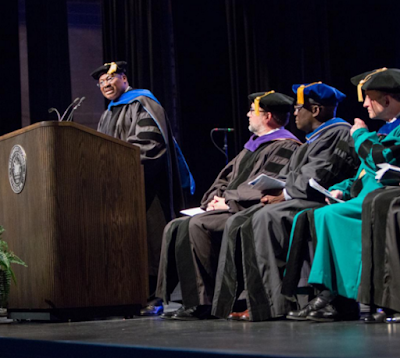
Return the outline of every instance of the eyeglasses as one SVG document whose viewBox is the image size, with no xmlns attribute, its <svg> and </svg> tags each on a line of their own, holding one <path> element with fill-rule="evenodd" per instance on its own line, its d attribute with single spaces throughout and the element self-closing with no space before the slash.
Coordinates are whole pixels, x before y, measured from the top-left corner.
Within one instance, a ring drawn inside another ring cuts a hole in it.
<svg viewBox="0 0 400 358">
<path fill-rule="evenodd" d="M 118 76 L 109 76 L 104 80 L 103 80 L 98 83 L 97 84 L 98 87 L 101 88 L 113 82 L 117 77 Z"/>
<path fill-rule="evenodd" d="M 255 112 L 255 109 L 250 108 L 249 111 L 251 113 Z M 259 110 L 260 113 L 264 113 L 267 111 Z"/>
<path fill-rule="evenodd" d="M 321 107 L 321 105 L 314 103 L 312 104 L 308 104 L 307 107 L 303 104 L 299 105 L 294 105 L 294 110 L 296 111 L 294 112 L 299 111 L 303 108 L 305 108 L 309 110 L 311 110 L 311 107 L 314 106 Z"/>
</svg>

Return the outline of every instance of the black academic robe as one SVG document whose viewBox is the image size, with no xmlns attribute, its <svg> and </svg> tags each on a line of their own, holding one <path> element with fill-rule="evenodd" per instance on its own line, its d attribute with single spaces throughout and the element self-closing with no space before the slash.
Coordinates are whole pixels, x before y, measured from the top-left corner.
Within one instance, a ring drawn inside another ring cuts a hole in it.
<svg viewBox="0 0 400 358">
<path fill-rule="evenodd" d="M 174 220 L 167 225 L 164 231 L 158 281 L 157 295 L 167 301 L 176 284 L 180 281 L 183 303 L 188 307 L 200 305 L 211 304 L 212 300 L 222 232 L 227 219 L 235 213 L 260 201 L 262 195 L 260 191 L 249 187 L 247 183 L 261 173 L 276 177 L 281 169 L 285 166 L 294 150 L 301 144 L 291 139 L 286 139 L 267 142 L 259 146 L 255 152 L 244 149 L 222 170 L 210 188 L 203 197 L 201 205 L 204 209 L 215 195 L 224 197 L 230 209 L 211 211 L 191 217 L 185 217 Z"/>
<path fill-rule="evenodd" d="M 398 187 L 387 187 L 375 190 L 366 196 L 362 206 L 362 269 L 361 280 L 358 292 L 358 301 L 365 304 L 372 304 L 384 308 L 388 308 L 400 312 L 400 188 Z"/>
<path fill-rule="evenodd" d="M 292 199 L 280 203 L 265 205 L 258 205 L 235 215 L 228 220 L 224 232 L 221 248 L 213 304 L 212 314 L 216 316 L 226 318 L 232 310 L 235 300 L 238 296 L 242 287 L 245 288 L 247 305 L 251 321 L 258 321 L 265 320 L 285 315 L 291 308 L 290 302 L 281 295 L 281 288 L 293 219 L 296 213 L 306 208 L 320 205 L 324 200 L 324 196 L 310 187 L 308 183 L 310 178 L 315 178 L 323 187 L 328 187 L 354 174 L 358 165 L 357 158 L 349 131 L 350 125 L 343 123 L 324 127 L 314 141 L 302 145 L 294 154 L 287 165 L 280 173 L 280 178 L 286 181 L 286 190 Z M 243 276 L 243 287 L 238 279 Z"/>
<path fill-rule="evenodd" d="M 312 208 L 303 211 L 297 214 L 292 225 L 291 237 L 291 241 L 289 245 L 290 249 L 288 256 L 283 280 L 281 293 L 288 299 L 292 301 L 296 301 L 295 297 L 297 293 L 298 287 L 308 287 L 308 280 L 314 255 L 316 244 L 316 237 L 314 221 L 314 210 L 327 204 L 321 202 L 320 205 L 316 205 Z"/>
<path fill-rule="evenodd" d="M 112 107 L 104 112 L 98 124 L 98 131 L 140 147 L 140 159 L 144 167 L 147 231 L 148 244 L 149 276 L 157 276 L 161 247 L 161 240 L 163 229 L 167 223 L 178 215 L 179 211 L 184 207 L 180 176 L 178 170 L 178 163 L 174 140 L 165 111 L 162 106 L 152 99 L 145 96 L 139 96 L 131 103 Z"/>
</svg>

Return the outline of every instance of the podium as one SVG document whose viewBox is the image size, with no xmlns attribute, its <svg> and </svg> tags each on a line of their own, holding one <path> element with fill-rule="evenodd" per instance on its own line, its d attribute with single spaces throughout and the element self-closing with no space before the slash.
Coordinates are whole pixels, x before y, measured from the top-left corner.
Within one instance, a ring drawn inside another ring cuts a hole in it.
<svg viewBox="0 0 400 358">
<path fill-rule="evenodd" d="M 0 223 L 6 230 L 3 236 L 13 251 L 27 263 L 28 268 L 17 265 L 12 266 L 17 279 L 17 286 L 12 283 L 8 308 L 10 318 L 47 320 L 54 319 L 81 319 L 117 315 L 133 315 L 146 301 L 148 288 L 146 226 L 143 171 L 140 162 L 139 148 L 72 122 L 41 122 L 0 137 Z M 14 163 L 11 154 L 14 148 L 24 151 L 26 156 L 26 168 L 21 168 L 21 162 Z M 15 193 L 11 185 L 16 178 L 19 185 L 26 179 L 21 193 Z M 20 171 L 26 169 L 25 178 Z"/>
</svg>

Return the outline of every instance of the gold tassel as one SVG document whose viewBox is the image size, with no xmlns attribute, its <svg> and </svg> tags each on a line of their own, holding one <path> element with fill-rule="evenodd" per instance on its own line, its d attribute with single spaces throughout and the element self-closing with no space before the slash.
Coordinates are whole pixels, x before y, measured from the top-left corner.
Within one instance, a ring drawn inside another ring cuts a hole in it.
<svg viewBox="0 0 400 358">
<path fill-rule="evenodd" d="M 361 80 L 357 86 L 357 90 L 358 100 L 359 102 L 363 102 L 363 100 L 362 87 L 365 82 L 364 80 Z"/>
<path fill-rule="evenodd" d="M 357 86 L 358 101 L 361 102 L 363 102 L 362 87 L 366 82 L 372 78 L 372 76 L 378 73 L 386 71 L 388 69 L 385 67 L 380 69 L 379 69 L 369 74 L 363 79 L 361 80 Z"/>
<path fill-rule="evenodd" d="M 107 74 L 111 74 L 110 75 L 116 72 L 118 68 L 117 64 L 114 62 L 110 62 L 112 63 L 105 63 L 104 66 L 105 66 L 109 65 L 110 67 L 107 73 Z"/>
<path fill-rule="evenodd" d="M 303 85 L 301 85 L 297 90 L 297 104 L 299 104 L 304 105 L 304 90 L 305 86 Z"/>
<path fill-rule="evenodd" d="M 322 82 L 321 81 L 317 82 L 311 83 L 306 86 L 305 85 L 301 85 L 297 90 L 297 104 L 305 105 L 304 104 L 305 101 L 304 96 L 304 89 L 311 86 L 315 84 L 321 84 Z"/>
<path fill-rule="evenodd" d="M 259 109 L 259 105 L 261 98 L 268 96 L 270 94 L 275 93 L 275 92 L 273 89 L 272 91 L 266 92 L 264 95 L 256 97 L 254 101 L 255 114 L 258 116 L 260 114 Z"/>
</svg>

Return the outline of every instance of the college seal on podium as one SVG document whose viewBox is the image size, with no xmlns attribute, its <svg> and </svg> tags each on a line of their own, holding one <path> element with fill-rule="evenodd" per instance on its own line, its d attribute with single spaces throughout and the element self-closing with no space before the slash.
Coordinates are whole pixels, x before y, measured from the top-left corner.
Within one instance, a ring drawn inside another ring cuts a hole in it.
<svg viewBox="0 0 400 358">
<path fill-rule="evenodd" d="M 26 178 L 26 154 L 23 148 L 19 145 L 15 145 L 12 149 L 10 154 L 8 167 L 9 179 L 12 190 L 17 194 L 21 193 L 24 187 Z"/>
</svg>

